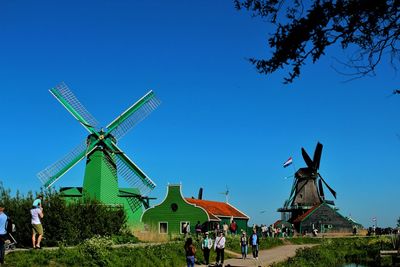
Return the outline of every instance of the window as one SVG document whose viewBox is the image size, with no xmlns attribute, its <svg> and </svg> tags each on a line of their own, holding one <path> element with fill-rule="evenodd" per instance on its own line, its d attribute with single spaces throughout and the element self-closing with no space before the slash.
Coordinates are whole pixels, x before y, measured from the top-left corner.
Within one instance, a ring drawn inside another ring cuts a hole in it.
<svg viewBox="0 0 400 267">
<path fill-rule="evenodd" d="M 180 232 L 181 234 L 190 233 L 190 222 L 185 221 L 181 221 L 180 224 Z"/>
<path fill-rule="evenodd" d="M 178 207 L 179 206 L 175 203 L 172 203 L 171 206 L 172 211 L 175 212 L 177 211 Z"/>
<path fill-rule="evenodd" d="M 168 232 L 168 223 L 166 222 L 159 222 L 159 233 L 162 234 L 167 234 Z"/>
</svg>

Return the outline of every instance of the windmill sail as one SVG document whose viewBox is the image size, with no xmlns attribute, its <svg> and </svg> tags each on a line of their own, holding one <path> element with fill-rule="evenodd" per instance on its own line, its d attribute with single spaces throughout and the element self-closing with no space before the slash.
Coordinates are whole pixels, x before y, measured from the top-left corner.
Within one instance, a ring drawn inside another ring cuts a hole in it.
<svg viewBox="0 0 400 267">
<path fill-rule="evenodd" d="M 144 96 L 119 116 L 112 122 L 107 126 L 107 134 L 112 134 L 118 141 L 122 137 L 138 123 L 148 116 L 151 112 L 157 108 L 160 102 L 152 90 Z"/>
<path fill-rule="evenodd" d="M 80 102 L 64 82 L 62 82 L 54 88 L 50 90 L 53 95 L 72 115 L 92 134 L 92 130 L 97 128 L 99 124 L 97 121 L 87 110 Z"/>
<path fill-rule="evenodd" d="M 113 143 L 116 153 L 116 161 L 118 176 L 122 176 L 128 183 L 132 187 L 138 188 L 143 196 L 144 195 L 148 194 L 151 190 L 155 188 L 156 184 L 126 155 Z"/>
<path fill-rule="evenodd" d="M 91 151 L 88 151 L 86 140 L 80 144 L 74 149 L 60 160 L 46 168 L 37 174 L 38 177 L 42 183 L 46 188 L 50 187 L 53 184 L 63 175 L 70 169 L 74 166 L 96 147 L 94 143 L 89 147 Z"/>
</svg>

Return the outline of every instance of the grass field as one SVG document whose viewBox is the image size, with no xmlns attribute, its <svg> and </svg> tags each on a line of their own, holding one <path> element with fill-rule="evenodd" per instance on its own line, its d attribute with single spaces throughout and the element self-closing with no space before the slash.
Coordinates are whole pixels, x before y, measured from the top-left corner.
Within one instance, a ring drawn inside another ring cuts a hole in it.
<svg viewBox="0 0 400 267">
<path fill-rule="evenodd" d="M 68 248 L 61 246 L 57 249 L 51 250 L 31 250 L 11 253 L 7 254 L 5 266 L 140 266 L 180 266 L 185 266 L 185 258 L 183 246 L 184 240 L 178 240 L 157 244 L 147 244 L 124 246 L 117 247 L 112 245 L 120 241 L 110 238 L 94 237 L 73 248 Z M 345 263 L 353 263 L 372 264 L 376 266 L 380 249 L 391 249 L 391 240 L 387 237 L 356 238 L 352 237 L 340 238 L 301 238 L 273 239 L 261 239 L 260 249 L 266 249 L 286 244 L 307 244 L 316 243 L 320 245 L 312 248 L 300 250 L 295 256 L 287 261 L 274 265 L 279 267 L 294 266 L 338 266 Z M 239 237 L 228 236 L 226 245 L 227 249 L 240 254 Z M 195 240 L 197 263 L 203 263 L 203 257 L 199 243 Z M 215 259 L 215 254 L 212 250 L 210 257 L 212 263 Z M 391 263 L 383 261 L 382 267 Z"/>
</svg>

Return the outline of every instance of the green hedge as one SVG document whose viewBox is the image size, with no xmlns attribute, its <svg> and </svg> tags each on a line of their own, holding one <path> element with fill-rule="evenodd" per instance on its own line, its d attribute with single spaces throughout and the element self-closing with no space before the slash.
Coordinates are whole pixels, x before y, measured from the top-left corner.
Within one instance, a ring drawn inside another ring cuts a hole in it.
<svg viewBox="0 0 400 267">
<path fill-rule="evenodd" d="M 125 230 L 126 216 L 122 207 L 111 207 L 103 205 L 95 201 L 79 201 L 67 204 L 59 194 L 53 190 L 41 192 L 44 196 L 43 206 L 44 212 L 44 217 L 42 221 L 44 232 L 43 246 L 57 246 L 60 242 L 65 245 L 76 245 L 96 235 L 107 236 L 117 235 Z M 0 201 L 5 207 L 5 213 L 11 217 L 16 227 L 16 232 L 12 234 L 17 241 L 19 247 L 31 247 L 31 220 L 30 211 L 34 198 L 31 192 L 24 196 L 17 192 L 15 196 L 11 196 L 10 190 L 4 188 L 0 182 Z"/>
</svg>

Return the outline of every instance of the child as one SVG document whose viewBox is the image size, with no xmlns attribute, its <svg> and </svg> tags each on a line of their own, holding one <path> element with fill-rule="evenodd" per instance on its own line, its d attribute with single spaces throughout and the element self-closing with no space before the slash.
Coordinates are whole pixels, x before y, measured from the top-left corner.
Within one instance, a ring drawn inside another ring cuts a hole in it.
<svg viewBox="0 0 400 267">
<path fill-rule="evenodd" d="M 43 195 L 41 194 L 40 193 L 34 201 L 32 206 L 34 207 L 32 208 L 42 208 L 42 203 L 41 203 L 43 199 Z"/>
</svg>

